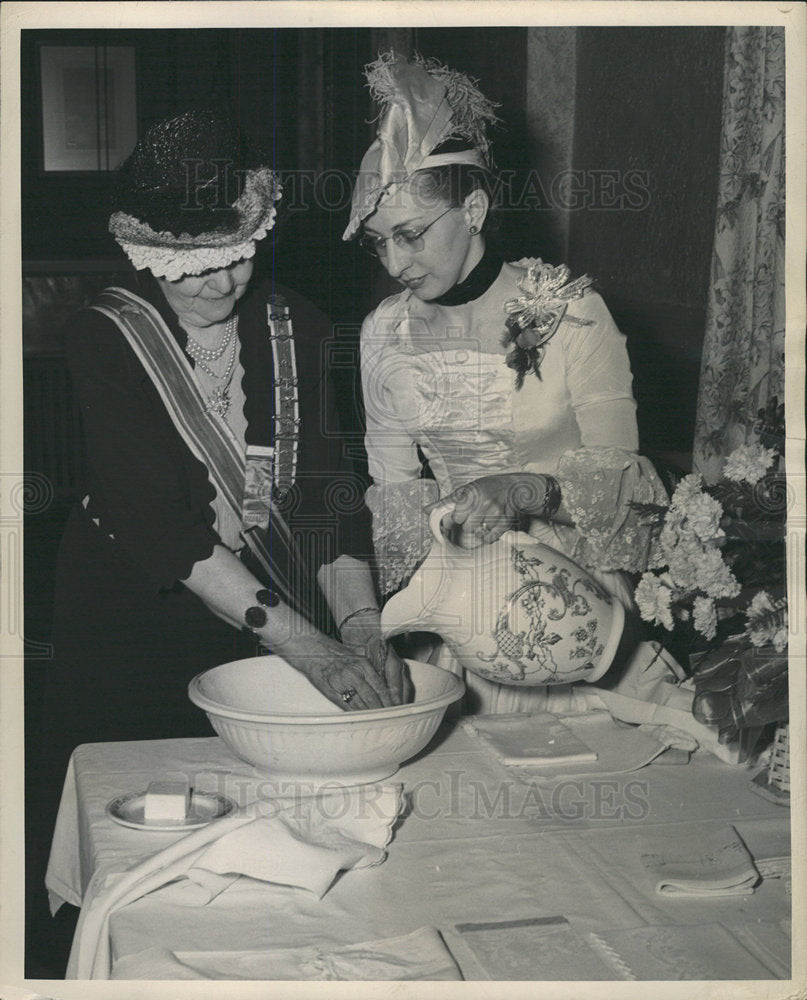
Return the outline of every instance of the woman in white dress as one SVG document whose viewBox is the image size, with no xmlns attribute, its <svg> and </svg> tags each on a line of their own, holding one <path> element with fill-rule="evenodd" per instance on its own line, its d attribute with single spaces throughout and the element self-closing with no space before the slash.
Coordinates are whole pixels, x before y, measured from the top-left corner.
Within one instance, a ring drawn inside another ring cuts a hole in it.
<svg viewBox="0 0 807 1000">
<path fill-rule="evenodd" d="M 390 51 L 368 67 L 368 83 L 383 107 L 378 136 L 362 161 L 345 240 L 355 236 L 405 288 L 366 317 L 361 334 L 361 364 L 367 423 L 366 445 L 373 484 L 368 492 L 382 590 L 388 595 L 403 586 L 428 550 L 431 537 L 424 508 L 449 498 L 454 508 L 443 518 L 443 528 L 461 546 L 485 545 L 517 526 L 586 565 L 631 610 L 632 593 L 621 571 L 645 569 L 650 539 L 629 501 L 666 502 L 666 493 L 648 461 L 637 454 L 638 438 L 631 375 L 625 340 L 587 277 L 570 280 L 568 267 L 553 267 L 536 258 L 509 262 L 495 252 L 488 237 L 496 178 L 490 170 L 486 126 L 496 118 L 492 106 L 467 77 L 418 56 L 408 61 Z M 574 703 L 573 686 L 517 688 L 466 675 L 472 711 L 503 712 L 566 708 Z M 679 680 L 680 668 L 653 645 L 628 643 L 604 682 L 622 684 L 635 697 L 637 686 L 625 676 L 642 674 L 641 688 Z M 635 665 L 655 661 L 651 677 Z M 436 661 L 451 666 L 444 646 Z M 433 477 L 424 476 L 424 457 Z"/>
</svg>

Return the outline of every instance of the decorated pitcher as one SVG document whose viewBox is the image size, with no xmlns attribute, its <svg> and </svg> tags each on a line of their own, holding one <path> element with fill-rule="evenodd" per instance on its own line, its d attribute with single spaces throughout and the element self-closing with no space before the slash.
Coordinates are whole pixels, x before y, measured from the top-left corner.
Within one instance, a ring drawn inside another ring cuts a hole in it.
<svg viewBox="0 0 807 1000">
<path fill-rule="evenodd" d="M 408 631 L 431 631 L 441 636 L 464 668 L 487 679 L 508 685 L 549 685 L 598 680 L 608 669 L 617 650 L 624 623 L 624 607 L 582 568 L 557 551 L 521 532 L 507 532 L 495 542 L 471 549 L 457 547 L 444 536 L 440 523 L 451 504 L 438 506 L 430 514 L 430 525 L 434 540 L 429 554 L 406 587 L 388 601 L 382 612 L 382 628 L 387 638 Z"/>
</svg>

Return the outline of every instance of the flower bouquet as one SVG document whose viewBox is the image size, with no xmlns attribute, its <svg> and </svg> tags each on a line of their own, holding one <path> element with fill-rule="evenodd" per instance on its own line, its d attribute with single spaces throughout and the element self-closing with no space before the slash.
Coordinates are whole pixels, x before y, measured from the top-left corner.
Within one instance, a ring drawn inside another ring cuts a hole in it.
<svg viewBox="0 0 807 1000">
<path fill-rule="evenodd" d="M 740 743 L 740 760 L 750 758 L 766 725 L 787 720 L 787 603 L 784 593 L 784 531 L 787 492 L 784 477 L 778 470 L 781 449 L 767 446 L 760 433 L 757 440 L 736 449 L 726 458 L 722 479 L 708 487 L 697 473 L 685 476 L 676 486 L 668 506 L 636 505 L 654 529 L 648 570 L 639 580 L 634 594 L 642 619 L 664 630 L 673 647 L 685 641 L 695 692 L 693 713 L 699 721 L 718 727 L 720 743 Z"/>
</svg>

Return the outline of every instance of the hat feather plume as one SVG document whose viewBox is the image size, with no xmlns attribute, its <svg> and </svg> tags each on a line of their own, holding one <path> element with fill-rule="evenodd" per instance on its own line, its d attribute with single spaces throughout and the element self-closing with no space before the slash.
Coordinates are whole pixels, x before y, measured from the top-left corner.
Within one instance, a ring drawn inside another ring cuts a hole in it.
<svg viewBox="0 0 807 1000">
<path fill-rule="evenodd" d="M 488 99 L 478 88 L 478 81 L 459 71 L 449 68 L 433 57 L 425 58 L 416 52 L 409 60 L 390 49 L 365 67 L 365 73 L 372 100 L 379 104 L 379 118 L 394 101 L 400 89 L 395 76 L 400 65 L 420 66 L 434 80 L 445 87 L 446 99 L 452 111 L 449 127 L 441 137 L 440 142 L 456 139 L 468 142 L 487 156 L 490 144 L 487 135 L 487 127 L 500 121 L 494 110 L 500 105 Z"/>
</svg>

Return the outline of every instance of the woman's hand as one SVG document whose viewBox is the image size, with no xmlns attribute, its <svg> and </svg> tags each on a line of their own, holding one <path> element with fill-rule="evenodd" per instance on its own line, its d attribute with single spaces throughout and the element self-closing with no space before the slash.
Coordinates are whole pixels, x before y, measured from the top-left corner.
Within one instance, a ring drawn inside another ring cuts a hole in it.
<svg viewBox="0 0 807 1000">
<path fill-rule="evenodd" d="M 354 616 L 341 628 L 342 641 L 345 645 L 367 659 L 372 665 L 379 677 L 384 678 L 395 705 L 408 703 L 413 700 L 414 691 L 406 665 L 391 646 L 382 637 L 380 629 L 380 612 L 366 609 L 361 613 Z"/>
<path fill-rule="evenodd" d="M 427 512 L 447 501 L 454 501 L 454 510 L 442 517 L 442 530 L 448 539 L 462 548 L 473 548 L 496 541 L 505 531 L 517 529 L 525 518 L 539 517 L 543 515 L 549 477 L 532 473 L 511 473 L 480 477 L 426 508 Z"/>
<path fill-rule="evenodd" d="M 311 623 L 281 600 L 272 606 L 262 605 L 266 615 L 266 623 L 254 631 L 258 640 L 306 676 L 328 699 L 341 708 L 353 710 L 385 707 L 397 704 L 384 677 L 363 654 L 340 643 L 316 629 Z M 210 558 L 195 563 L 184 584 L 204 602 L 211 611 L 236 628 L 244 627 L 246 609 L 255 606 L 261 584 L 232 552 L 221 545 L 216 545 Z"/>
<path fill-rule="evenodd" d="M 399 703 L 385 677 L 360 650 L 338 642 L 320 633 L 314 641 L 314 648 L 308 649 L 311 639 L 299 645 L 293 641 L 278 652 L 309 679 L 329 700 L 344 710 L 364 710 L 391 706 Z"/>
</svg>

